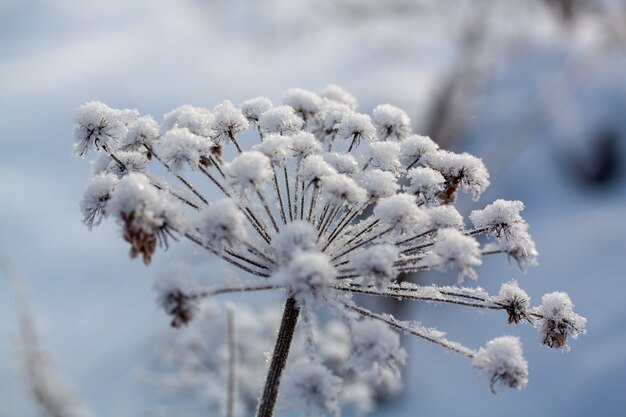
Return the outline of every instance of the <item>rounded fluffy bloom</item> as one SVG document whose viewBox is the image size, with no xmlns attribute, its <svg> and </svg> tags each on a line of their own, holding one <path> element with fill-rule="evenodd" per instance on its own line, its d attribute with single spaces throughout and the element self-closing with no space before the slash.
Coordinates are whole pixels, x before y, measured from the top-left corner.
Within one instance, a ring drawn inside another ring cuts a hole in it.
<svg viewBox="0 0 626 417">
<path fill-rule="evenodd" d="M 374 215 L 383 223 L 393 228 L 402 233 L 413 230 L 418 229 L 427 221 L 427 217 L 423 211 L 418 207 L 413 196 L 404 193 L 401 193 L 380 199 L 374 209 Z"/>
<path fill-rule="evenodd" d="M 83 216 L 83 223 L 88 226 L 90 230 L 95 226 L 99 225 L 103 217 L 106 216 L 106 205 L 109 200 L 118 181 L 117 176 L 109 174 L 100 174 L 93 177 L 87 186 L 84 192 L 83 197 L 80 203 L 80 209 Z"/>
<path fill-rule="evenodd" d="M 293 134 L 297 132 L 302 128 L 304 121 L 297 115 L 291 106 L 276 106 L 264 112 L 259 119 L 258 123 L 261 130 L 265 133 L 288 134 Z"/>
<path fill-rule="evenodd" d="M 321 189 L 322 194 L 331 205 L 340 205 L 344 203 L 349 205 L 362 204 L 366 201 L 367 195 L 366 191 L 356 183 L 353 179 L 346 175 L 342 174 L 331 174 L 324 177 Z"/>
<path fill-rule="evenodd" d="M 291 141 L 290 147 L 293 156 L 299 164 L 304 158 L 313 155 L 320 154 L 322 151 L 322 147 L 319 141 L 315 137 L 314 135 L 308 132 L 300 132 L 290 137 Z"/>
<path fill-rule="evenodd" d="M 378 134 L 378 137 L 382 140 L 389 140 L 400 141 L 411 135 L 410 119 L 405 111 L 389 104 L 383 104 L 374 108 L 372 118 Z"/>
<path fill-rule="evenodd" d="M 439 149 L 439 147 L 433 140 L 426 136 L 416 135 L 412 135 L 401 142 L 401 156 L 407 163 L 409 169 L 416 164 L 421 163 L 424 156 Z"/>
<path fill-rule="evenodd" d="M 379 321 L 371 320 L 365 320 L 355 322 L 351 327 L 353 352 L 347 364 L 358 372 L 371 373 L 380 376 L 383 371 L 388 370 L 397 378 L 401 377 L 398 365 L 405 365 L 407 354 L 400 344 L 400 339 L 397 333 L 390 329 L 388 325 Z"/>
<path fill-rule="evenodd" d="M 395 173 L 401 170 L 402 167 L 399 158 L 400 144 L 393 142 L 370 142 L 364 151 L 363 158 L 366 162 L 368 166 Z"/>
<path fill-rule="evenodd" d="M 303 252 L 299 253 L 294 253 L 292 258 L 287 266 L 277 271 L 273 277 L 277 284 L 285 285 L 301 306 L 308 303 L 309 300 L 317 301 L 327 292 L 328 286 L 336 281 L 337 272 L 330 261 L 330 259 L 326 254 L 315 252 Z"/>
<path fill-rule="evenodd" d="M 428 206 L 435 205 L 440 201 L 438 198 L 439 194 L 444 190 L 445 179 L 441 173 L 428 167 L 417 167 L 409 170 L 407 176 L 410 181 L 406 191 L 417 196 L 417 202 Z"/>
<path fill-rule="evenodd" d="M 372 284 L 381 289 L 387 284 L 395 279 L 397 275 L 394 264 L 398 258 L 399 252 L 396 246 L 387 244 L 375 244 L 358 253 L 352 258 L 351 263 L 357 273 L 360 277 L 362 282 L 366 284 Z"/>
<path fill-rule="evenodd" d="M 233 159 L 232 162 L 224 164 L 224 172 L 230 185 L 240 190 L 247 190 L 250 186 L 259 190 L 265 187 L 271 180 L 273 176 L 270 158 L 258 151 L 244 151 Z"/>
<path fill-rule="evenodd" d="M 261 115 L 272 107 L 272 102 L 268 98 L 264 97 L 257 97 L 246 100 L 241 103 L 240 107 L 241 111 L 246 118 L 251 122 L 258 122 Z"/>
<path fill-rule="evenodd" d="M 295 111 L 307 124 L 321 111 L 323 104 L 323 99 L 314 92 L 304 89 L 298 88 L 294 88 L 286 91 L 283 96 L 283 103 L 292 107 Z"/>
<path fill-rule="evenodd" d="M 157 294 L 157 302 L 165 311 L 172 318 L 171 325 L 177 328 L 187 324 L 192 320 L 199 310 L 197 300 L 193 295 L 197 287 L 193 277 L 193 272 L 189 265 L 179 261 L 175 261 L 168 264 L 157 273 L 153 287 Z"/>
<path fill-rule="evenodd" d="M 104 172 L 112 174 L 120 178 L 126 175 L 130 172 L 145 172 L 148 162 L 147 158 L 144 154 L 133 151 L 124 152 L 126 151 L 118 151 L 116 155 L 117 160 L 113 160 L 109 157 L 109 163 Z"/>
<path fill-rule="evenodd" d="M 212 134 L 212 130 L 213 116 L 210 110 L 203 108 L 186 105 L 179 107 L 164 115 L 164 119 L 163 123 L 165 130 L 169 130 L 173 128 L 185 128 L 194 134 L 207 138 Z"/>
<path fill-rule="evenodd" d="M 213 121 L 211 125 L 212 133 L 211 138 L 217 143 L 231 139 L 234 135 L 247 129 L 248 125 L 248 121 L 242 112 L 233 105 L 231 101 L 226 100 L 214 107 L 212 113 L 213 117 Z"/>
<path fill-rule="evenodd" d="M 201 156 L 208 154 L 210 151 L 211 144 L 208 139 L 193 133 L 187 128 L 183 128 L 175 127 L 167 132 L 162 141 L 160 152 L 160 156 L 170 167 L 176 173 L 182 173 L 186 164 L 193 170 L 197 170 Z"/>
<path fill-rule="evenodd" d="M 368 115 L 352 112 L 345 115 L 337 127 L 338 137 L 342 139 L 351 141 L 350 147 L 351 149 L 359 145 L 361 140 L 372 141 L 376 140 L 376 131 L 372 123 L 371 119 Z"/>
<path fill-rule="evenodd" d="M 473 366 L 479 370 L 480 374 L 489 380 L 491 386 L 492 392 L 496 393 L 496 387 L 498 384 L 512 388 L 521 389 L 528 383 L 528 365 L 523 356 L 521 344 L 519 338 L 511 336 L 502 336 L 489 341 L 485 347 L 478 350 L 473 360 Z"/>
<path fill-rule="evenodd" d="M 303 362 L 294 367 L 293 369 L 286 373 L 281 384 L 282 398 L 284 398 L 288 407 L 304 417 L 322 417 L 328 415 L 339 416 L 339 396 L 342 380 L 338 377 L 332 374 L 332 372 L 322 364 L 313 362 Z"/>
<path fill-rule="evenodd" d="M 328 152 L 323 155 L 325 160 L 340 174 L 346 174 L 350 176 L 354 175 L 358 170 L 358 164 L 355 158 L 351 154 L 347 154 L 334 152 Z"/>
<path fill-rule="evenodd" d="M 334 84 L 329 84 L 320 92 L 320 96 L 336 102 L 344 104 L 352 110 L 355 110 L 357 106 L 357 101 L 355 97 L 345 90 L 339 86 Z"/>
<path fill-rule="evenodd" d="M 309 186 L 311 183 L 315 184 L 321 181 L 324 177 L 335 174 L 337 173 L 334 168 L 324 160 L 323 156 L 319 155 L 310 155 L 302 161 L 301 167 L 298 173 L 300 180 L 304 182 L 305 186 Z"/>
<path fill-rule="evenodd" d="M 478 276 L 472 267 L 482 265 L 481 254 L 478 243 L 474 238 L 467 236 L 455 229 L 443 229 L 438 232 L 434 242 L 433 251 L 427 255 L 427 262 L 438 269 L 444 271 L 450 268 L 456 268 L 459 272 L 459 281 L 462 282 L 465 276 L 474 279 Z"/>
<path fill-rule="evenodd" d="M 356 178 L 357 182 L 366 190 L 370 199 L 378 199 L 392 196 L 396 193 L 399 187 L 397 183 L 397 178 L 393 173 L 387 172 L 378 169 L 374 169 L 360 173 Z"/>
<path fill-rule="evenodd" d="M 150 116 L 144 116 L 135 120 L 130 124 L 122 145 L 120 146 L 120 150 L 125 151 L 145 152 L 143 145 L 151 147 L 156 143 L 160 136 L 160 133 L 158 123 Z"/>
<path fill-rule="evenodd" d="M 454 193 L 458 187 L 472 194 L 472 198 L 476 201 L 489 185 L 489 175 L 484 165 L 480 159 L 466 153 L 457 154 L 452 152 L 440 150 L 435 152 L 431 152 L 425 155 L 427 164 L 432 168 L 440 172 L 446 178 L 448 189 L 447 201 L 454 201 Z"/>
<path fill-rule="evenodd" d="M 472 211 L 470 215 L 470 220 L 477 229 L 487 229 L 487 232 L 497 237 L 505 238 L 510 235 L 514 224 L 525 223 L 519 213 L 524 209 L 524 204 L 520 201 L 510 201 L 498 199 L 481 210 Z"/>
<path fill-rule="evenodd" d="M 297 255 L 303 252 L 308 252 L 316 249 L 317 239 L 317 232 L 313 225 L 307 221 L 297 220 L 286 225 L 273 239 L 273 246 L 276 251 L 280 265 L 286 265 Z"/>
<path fill-rule="evenodd" d="M 567 341 L 567 337 L 571 335 L 574 339 L 586 332 L 586 319 L 573 311 L 573 303 L 567 294 L 562 292 L 553 292 L 542 297 L 542 303 L 537 312 L 541 315 L 539 330 L 542 344 L 546 345 L 552 348 L 559 348 L 568 349 Z"/>
<path fill-rule="evenodd" d="M 284 166 L 288 157 L 291 155 L 291 142 L 288 137 L 272 134 L 265 137 L 262 143 L 253 146 L 252 150 L 261 152 L 266 155 L 274 166 Z"/>
<path fill-rule="evenodd" d="M 494 301 L 503 306 L 504 306 L 508 314 L 508 322 L 518 324 L 524 319 L 529 320 L 528 312 L 530 299 L 527 293 L 519 287 L 517 281 L 513 280 L 503 284 L 497 296 Z"/>
<path fill-rule="evenodd" d="M 233 201 L 229 199 L 225 199 L 212 203 L 203 209 L 195 223 L 195 227 L 203 241 L 208 245 L 216 250 L 220 250 L 224 247 L 233 248 L 239 246 L 248 239 L 244 215 Z"/>
<path fill-rule="evenodd" d="M 338 130 L 339 124 L 347 114 L 352 112 L 349 107 L 343 104 L 331 101 L 329 101 L 320 115 L 323 130 L 328 139 L 334 140 Z"/>
<path fill-rule="evenodd" d="M 106 207 L 108 213 L 118 218 L 124 229 L 124 239 L 131 244 L 131 257 L 142 256 L 144 263 L 149 264 L 158 244 L 167 244 L 167 236 L 171 235 L 172 231 L 180 231 L 184 228 L 183 215 L 180 207 L 156 189 L 145 175 L 138 173 L 130 173 L 119 181 Z"/>
<path fill-rule="evenodd" d="M 74 137 L 73 151 L 74 155 L 83 157 L 92 148 L 98 148 L 105 145 L 110 141 L 118 141 L 122 139 L 126 133 L 128 124 L 139 114 L 134 110 L 119 110 L 113 109 L 100 102 L 94 101 L 90 101 L 77 109 L 74 119 L 73 137 Z"/>
<path fill-rule="evenodd" d="M 426 210 L 429 220 L 429 224 L 428 229 L 460 228 L 463 224 L 463 218 L 457 210 L 457 209 L 449 205 L 445 205 L 441 206 L 431 207 Z"/>
</svg>

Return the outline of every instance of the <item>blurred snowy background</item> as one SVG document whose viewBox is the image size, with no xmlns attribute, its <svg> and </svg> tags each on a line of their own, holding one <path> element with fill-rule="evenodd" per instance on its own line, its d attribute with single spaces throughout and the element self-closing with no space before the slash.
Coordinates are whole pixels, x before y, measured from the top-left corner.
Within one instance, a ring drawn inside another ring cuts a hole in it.
<svg viewBox="0 0 626 417">
<path fill-rule="evenodd" d="M 227 98 L 236 103 L 262 94 L 279 103 L 282 91 L 295 86 L 317 91 L 330 83 L 339 84 L 359 98 L 359 111 L 369 113 L 375 105 L 387 102 L 407 110 L 418 133 L 430 134 L 445 147 L 472 152 L 483 159 L 492 176 L 492 186 L 477 205 L 463 199 L 459 207 L 470 210 L 500 197 L 525 201 L 525 214 L 540 253 L 540 265 L 524 274 L 502 257 L 486 259 L 477 284 L 496 293 L 500 283 L 516 277 L 537 303 L 541 294 L 559 289 L 569 293 L 579 313 L 588 318 L 588 334 L 573 343 L 569 354 L 542 348 L 532 327 L 509 328 L 500 314 L 480 314 L 447 306 L 414 305 L 401 314 L 446 331 L 453 338 L 475 348 L 498 334 L 520 334 L 530 366 L 530 384 L 522 391 L 493 396 L 466 360 L 414 339 L 404 339 L 409 355 L 404 394 L 380 405 L 374 416 L 453 415 L 622 415 L 626 406 L 626 324 L 624 260 L 626 253 L 626 52 L 626 6 L 622 1 L 544 0 L 518 1 L 354 0 L 157 0 L 96 2 L 92 0 L 0 0 L 0 256 L 11 258 L 26 281 L 42 345 L 74 392 L 98 417 L 183 415 L 175 411 L 164 414 L 159 390 L 137 378 L 152 352 L 155 335 L 167 331 L 168 320 L 155 304 L 151 278 L 168 259 L 184 256 L 189 248 L 178 245 L 158 254 L 151 268 L 132 262 L 113 222 L 107 222 L 91 234 L 81 223 L 77 205 L 89 175 L 89 165 L 70 156 L 72 120 L 75 109 L 88 100 L 99 100 L 117 108 L 134 108 L 157 117 L 182 103 L 210 107 Z M 21 373 L 14 285 L 2 275 L 0 282 L 0 417 L 33 416 L 38 414 Z M 197 265 L 208 277 L 229 273 L 221 262 L 211 261 Z M 281 303 L 279 296 L 262 299 L 274 305 Z M 454 272 L 438 279 L 455 282 Z"/>
</svg>

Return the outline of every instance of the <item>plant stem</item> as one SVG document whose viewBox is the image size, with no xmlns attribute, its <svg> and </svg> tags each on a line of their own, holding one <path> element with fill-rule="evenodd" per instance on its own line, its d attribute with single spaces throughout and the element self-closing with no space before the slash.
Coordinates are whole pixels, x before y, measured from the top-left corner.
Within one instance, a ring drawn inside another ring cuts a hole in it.
<svg viewBox="0 0 626 417">
<path fill-rule="evenodd" d="M 281 376 L 287 361 L 299 314 L 299 308 L 296 304 L 295 298 L 292 296 L 286 300 L 281 324 L 276 342 L 263 393 L 258 409 L 257 417 L 272 417 L 276 403 Z"/>
</svg>

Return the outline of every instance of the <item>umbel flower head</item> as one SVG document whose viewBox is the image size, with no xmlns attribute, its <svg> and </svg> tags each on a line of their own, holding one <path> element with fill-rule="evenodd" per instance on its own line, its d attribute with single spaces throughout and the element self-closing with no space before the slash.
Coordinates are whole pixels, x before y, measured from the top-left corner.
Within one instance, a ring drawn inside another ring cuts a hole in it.
<svg viewBox="0 0 626 417">
<path fill-rule="evenodd" d="M 244 101 L 239 108 L 227 100 L 211 109 L 182 105 L 166 115 L 158 130 L 155 120 L 134 110 L 117 110 L 93 101 L 79 108 L 74 123 L 74 154 L 84 156 L 95 150 L 108 157 L 87 187 L 81 206 L 84 221 L 90 229 L 108 216 L 118 220 L 133 257 L 140 256 L 148 264 L 159 246 L 166 246 L 169 237 L 189 241 L 257 280 L 245 285 L 224 282 L 219 288 L 204 288 L 199 285 L 177 288 L 172 284 L 161 286 L 160 301 L 178 326 L 193 318 L 192 304 L 219 293 L 281 289 L 287 295 L 284 323 L 292 333 L 300 315 L 307 330 L 313 310 L 327 305 L 352 328 L 353 338 L 360 341 L 349 363 L 372 366 L 396 373 L 406 359 L 397 339 L 387 333 L 394 331 L 409 333 L 470 358 L 493 385 L 499 383 L 518 388 L 526 383 L 526 369 L 519 343 L 501 337 L 478 351 L 448 340 L 442 332 L 371 311 L 356 304 L 351 297 L 356 293 L 504 311 L 510 323 L 529 323 L 539 328 L 542 344 L 556 348 L 565 347 L 567 335 L 574 337 L 585 332 L 585 320 L 573 312 L 571 301 L 562 292 L 544 297 L 542 307 L 531 308 L 528 295 L 514 282 L 504 284 L 499 294 L 491 297 L 480 288 L 420 285 L 397 281 L 399 275 L 423 270 L 456 271 L 460 284 L 465 276 L 476 280 L 483 256 L 506 253 L 522 266 L 536 265 L 537 251 L 521 213 L 522 202 L 499 200 L 471 213 L 469 228 L 453 204 L 459 194 L 468 193 L 475 202 L 489 185 L 489 175 L 482 161 L 475 156 L 443 150 L 429 137 L 413 134 L 407 113 L 387 103 L 376 107 L 371 116 L 358 112 L 355 98 L 337 86 L 329 86 L 319 94 L 299 88 L 287 91 L 280 106 L 261 96 Z M 302 369 L 299 373 L 308 375 L 308 388 L 318 386 L 322 395 L 337 384 L 327 371 Z M 310 404 L 324 405 L 332 411 L 334 398 L 318 398 Z M 167 180 L 154 175 L 153 167 L 170 172 Z M 213 202 L 207 197 L 209 189 L 222 195 Z M 264 394 L 259 414 L 269 407 Z"/>
</svg>

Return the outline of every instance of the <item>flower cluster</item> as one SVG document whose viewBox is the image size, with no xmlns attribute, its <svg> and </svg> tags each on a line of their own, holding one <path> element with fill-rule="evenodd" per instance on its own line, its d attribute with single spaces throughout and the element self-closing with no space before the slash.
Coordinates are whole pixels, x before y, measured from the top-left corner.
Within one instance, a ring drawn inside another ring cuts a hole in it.
<svg viewBox="0 0 626 417">
<path fill-rule="evenodd" d="M 477 278 L 475 269 L 485 256 L 502 253 L 514 258 L 522 268 L 536 264 L 537 250 L 520 213 L 524 207 L 521 202 L 499 200 L 470 214 L 471 228 L 452 205 L 459 193 L 468 193 L 476 201 L 489 184 L 489 175 L 480 158 L 442 150 L 429 137 L 413 134 L 409 118 L 403 110 L 387 104 L 375 107 L 371 116 L 356 112 L 356 99 L 336 85 L 317 93 L 295 88 L 284 93 L 284 104 L 275 106 L 264 96 L 247 100 L 238 107 L 226 100 L 212 109 L 182 106 L 165 115 L 160 127 L 150 116 L 139 117 L 135 110 L 115 110 L 94 101 L 79 107 L 74 124 L 74 154 L 82 156 L 95 149 L 102 155 L 94 165 L 94 177 L 86 189 L 81 208 L 85 223 L 91 228 L 107 216 L 117 220 L 134 257 L 140 255 L 148 264 L 159 245 L 166 246 L 169 236 L 188 240 L 258 280 L 246 285 L 224 285 L 218 288 L 164 286 L 160 299 L 176 325 L 188 322 L 195 311 L 191 304 L 218 293 L 282 289 L 288 298 L 268 382 L 277 384 L 284 365 L 285 341 L 290 341 L 299 315 L 308 329 L 312 310 L 326 304 L 349 325 L 355 344 L 348 365 L 390 369 L 396 374 L 406 357 L 391 329 L 410 333 L 470 358 L 491 383 L 518 388 L 526 383 L 527 370 L 517 338 L 497 338 L 478 351 L 449 340 L 441 332 L 368 310 L 354 303 L 352 295 L 358 293 L 506 311 L 510 323 L 527 322 L 539 328 L 542 343 L 553 348 L 566 347 L 566 339 L 585 332 L 585 319 L 573 313 L 571 301 L 562 292 L 544 296 L 541 307 L 531 308 L 528 296 L 513 282 L 504 284 L 499 294 L 492 297 L 479 288 L 424 286 L 397 282 L 398 275 L 422 270 L 457 271 L 460 285 L 464 277 Z M 318 396 L 333 395 L 338 381 L 330 374 L 304 366 L 291 379 L 293 387 L 308 388 Z M 189 181 L 191 170 L 222 195 L 220 201 L 209 201 L 204 186 Z M 335 412 L 333 398 L 315 398 L 304 408 Z M 277 393 L 266 385 L 260 409 L 260 416 L 272 409 Z M 169 172 L 169 182 L 149 172 L 154 164 Z M 299 384 L 292 379 L 300 375 L 309 382 Z"/>
</svg>

